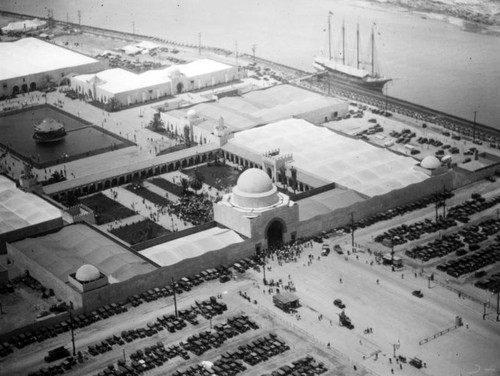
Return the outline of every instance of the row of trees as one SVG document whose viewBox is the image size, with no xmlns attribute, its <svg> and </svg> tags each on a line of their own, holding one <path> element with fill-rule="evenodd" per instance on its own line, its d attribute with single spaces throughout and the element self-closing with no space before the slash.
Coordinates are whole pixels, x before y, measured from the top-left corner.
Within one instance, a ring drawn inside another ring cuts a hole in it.
<svg viewBox="0 0 500 376">
<path fill-rule="evenodd" d="M 288 182 L 286 174 L 286 167 L 284 164 L 279 170 L 279 182 L 287 189 L 289 185 Z M 298 188 L 297 177 L 297 171 L 294 167 L 290 167 L 291 179 L 291 184 L 290 186 L 293 190 L 295 194 Z"/>
</svg>

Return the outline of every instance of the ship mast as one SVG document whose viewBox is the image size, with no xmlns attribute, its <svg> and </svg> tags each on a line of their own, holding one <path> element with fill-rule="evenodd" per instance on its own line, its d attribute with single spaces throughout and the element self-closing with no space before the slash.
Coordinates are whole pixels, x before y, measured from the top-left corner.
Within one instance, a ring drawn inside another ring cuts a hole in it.
<svg viewBox="0 0 500 376">
<path fill-rule="evenodd" d="M 360 62 L 359 59 L 359 22 L 357 25 L 357 69 L 359 69 Z"/>
<path fill-rule="evenodd" d="M 334 14 L 330 11 L 328 15 L 328 44 L 329 60 L 332 60 L 331 41 L 331 16 Z"/>
<path fill-rule="evenodd" d="M 373 76 L 375 75 L 374 70 L 374 25 L 375 25 L 374 23 L 372 27 L 371 44 L 371 51 L 372 49 L 371 57 L 372 75 Z"/>
<path fill-rule="evenodd" d="M 342 60 L 344 66 L 345 64 L 345 23 L 343 20 L 342 29 Z"/>
</svg>

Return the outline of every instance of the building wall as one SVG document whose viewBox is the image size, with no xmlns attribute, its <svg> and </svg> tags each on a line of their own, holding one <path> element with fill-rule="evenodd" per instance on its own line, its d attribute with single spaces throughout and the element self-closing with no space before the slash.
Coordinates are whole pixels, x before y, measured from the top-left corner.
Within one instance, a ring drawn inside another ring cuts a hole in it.
<svg viewBox="0 0 500 376">
<path fill-rule="evenodd" d="M 80 293 L 70 286 L 69 282 L 62 281 L 44 267 L 36 262 L 35 260 L 27 256 L 12 244 L 7 244 L 7 252 L 17 269 L 24 273 L 25 270 L 29 270 L 31 276 L 38 280 L 42 285 L 49 289 L 52 288 L 56 296 L 66 302 L 72 301 L 75 307 L 79 307 L 82 302 Z M 32 252 L 36 252 L 35 248 Z"/>
<path fill-rule="evenodd" d="M 307 112 L 305 112 L 295 116 L 297 118 L 303 119 L 309 122 L 317 125 L 321 124 L 325 122 L 334 120 L 339 117 L 344 117 L 348 112 L 348 102 L 343 102 L 329 106 L 327 106 Z"/>
<path fill-rule="evenodd" d="M 200 257 L 183 260 L 176 264 L 159 268 L 151 273 L 140 275 L 120 283 L 111 284 L 103 288 L 91 291 L 82 295 L 82 304 L 84 311 L 89 312 L 103 305 L 124 300 L 129 296 L 143 292 L 156 287 L 164 287 L 172 284 L 172 279 L 177 280 L 183 277 L 195 275 L 204 270 L 217 267 L 223 264 L 230 265 L 244 257 L 249 257 L 255 254 L 255 246 L 253 241 L 249 240 L 242 243 L 238 243 L 219 250 L 208 252 Z"/>
<path fill-rule="evenodd" d="M 44 78 L 48 75 L 52 78 L 54 83 L 58 85 L 64 76 L 72 73 L 83 74 L 93 73 L 102 70 L 102 62 L 96 62 L 74 67 L 70 67 L 23 76 L 21 76 L 6 80 L 0 81 L 0 97 L 12 95 L 14 86 L 18 86 L 21 93 L 22 91 L 22 86 L 27 84 L 28 91 L 31 84 L 34 83 L 37 89 L 41 87 L 44 81 Z"/>
<path fill-rule="evenodd" d="M 251 238 L 256 242 L 267 245 L 267 228 L 276 220 L 280 221 L 285 224 L 283 235 L 283 242 L 290 242 L 292 233 L 296 233 L 299 226 L 299 208 L 296 204 L 292 206 L 283 206 L 271 209 L 271 210 L 263 212 L 260 216 L 252 220 L 252 234 Z"/>
<path fill-rule="evenodd" d="M 45 232 L 60 228 L 63 226 L 62 215 L 60 218 L 56 218 L 48 221 L 33 225 L 22 228 L 8 232 L 9 233 L 0 234 L 0 254 L 4 254 L 7 253 L 6 244 L 8 242 L 12 242 L 26 238 L 32 236 Z"/>
<path fill-rule="evenodd" d="M 254 219 L 249 218 L 243 213 L 230 206 L 225 203 L 216 203 L 213 208 L 214 210 L 214 220 L 218 223 L 229 228 L 246 237 L 251 238 L 252 236 L 252 228 Z M 223 200 L 226 201 L 226 198 Z"/>
<path fill-rule="evenodd" d="M 398 190 L 395 190 L 384 195 L 376 196 L 350 206 L 338 209 L 323 215 L 319 215 L 308 220 L 300 223 L 298 231 L 298 236 L 310 236 L 315 235 L 322 231 L 340 227 L 350 223 L 351 219 L 351 213 L 354 213 L 354 221 L 364 218 L 376 213 L 400 206 L 417 200 L 435 193 L 442 192 L 444 188 L 449 189 L 455 189 L 455 183 L 459 181 L 453 172 L 449 172 L 440 176 L 432 177 L 422 182 L 414 184 Z"/>
</svg>

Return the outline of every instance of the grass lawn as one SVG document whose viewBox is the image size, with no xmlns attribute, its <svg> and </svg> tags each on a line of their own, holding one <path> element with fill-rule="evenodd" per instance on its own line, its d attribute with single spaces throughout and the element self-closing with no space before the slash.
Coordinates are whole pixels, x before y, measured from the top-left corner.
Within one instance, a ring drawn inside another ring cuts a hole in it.
<svg viewBox="0 0 500 376">
<path fill-rule="evenodd" d="M 96 216 L 96 224 L 100 225 L 112 222 L 116 220 L 126 218 L 137 214 L 132 210 L 109 198 L 100 192 L 96 194 L 88 197 L 82 198 L 81 197 L 79 201 L 93 210 Z"/>
<path fill-rule="evenodd" d="M 167 198 L 157 194 L 140 185 L 134 183 L 125 186 L 124 188 L 133 193 L 149 201 L 154 204 L 162 206 L 168 205 L 170 201 Z"/>
<path fill-rule="evenodd" d="M 205 165 L 195 167 L 190 169 L 182 170 L 183 173 L 193 177 L 196 170 L 198 170 L 204 177 L 204 183 L 205 183 L 219 190 L 223 190 L 235 186 L 238 178 L 241 172 L 228 165 L 224 166 L 209 166 L 205 164 Z"/>
<path fill-rule="evenodd" d="M 153 178 L 148 180 L 151 183 L 166 191 L 171 193 L 179 197 L 183 195 L 183 191 L 182 187 L 167 180 L 162 178 Z"/>
<path fill-rule="evenodd" d="M 117 228 L 111 230 L 110 232 L 114 235 L 131 245 L 137 244 L 152 239 L 171 233 L 172 232 L 150 220 L 148 219 L 142 221 L 134 223 Z"/>
</svg>

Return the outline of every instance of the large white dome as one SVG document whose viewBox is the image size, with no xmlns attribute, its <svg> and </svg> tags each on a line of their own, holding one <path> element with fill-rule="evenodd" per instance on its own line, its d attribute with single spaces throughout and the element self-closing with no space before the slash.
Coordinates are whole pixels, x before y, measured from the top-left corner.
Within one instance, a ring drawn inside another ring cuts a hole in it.
<svg viewBox="0 0 500 376">
<path fill-rule="evenodd" d="M 433 170 L 441 166 L 441 164 L 440 160 L 435 157 L 436 156 L 429 155 L 422 160 L 420 164 L 421 167 L 429 170 Z"/>
<path fill-rule="evenodd" d="M 83 264 L 77 271 L 75 276 L 78 281 L 83 282 L 88 282 L 96 280 L 100 278 L 100 273 L 98 269 L 94 266 L 89 264 Z"/>
<path fill-rule="evenodd" d="M 233 189 L 231 201 L 234 204 L 241 207 L 252 208 L 257 208 L 271 206 L 279 201 L 279 197 L 277 193 L 277 189 L 273 184 L 269 176 L 262 170 L 256 168 L 252 168 L 243 172 L 238 179 L 237 184 Z"/>
</svg>

